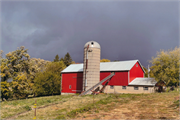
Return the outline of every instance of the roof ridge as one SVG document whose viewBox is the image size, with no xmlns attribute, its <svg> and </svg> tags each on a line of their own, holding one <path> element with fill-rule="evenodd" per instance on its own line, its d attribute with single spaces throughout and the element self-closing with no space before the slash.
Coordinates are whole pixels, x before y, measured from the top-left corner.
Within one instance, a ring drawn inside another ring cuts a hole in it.
<svg viewBox="0 0 180 120">
<path fill-rule="evenodd" d="M 121 62 L 125 62 L 136 61 L 140 61 L 138 59 L 136 60 L 127 60 L 121 61 L 117 61 L 105 62 L 99 62 L 102 63 L 111 63 L 115 62 L 116 63 Z"/>
</svg>

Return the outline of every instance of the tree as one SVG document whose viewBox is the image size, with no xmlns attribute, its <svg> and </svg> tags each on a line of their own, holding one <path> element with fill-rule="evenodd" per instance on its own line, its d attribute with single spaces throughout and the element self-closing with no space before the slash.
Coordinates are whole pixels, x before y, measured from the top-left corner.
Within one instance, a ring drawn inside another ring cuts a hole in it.
<svg viewBox="0 0 180 120">
<path fill-rule="evenodd" d="M 14 78 L 12 82 L 12 84 L 13 94 L 15 98 L 26 98 L 29 96 L 27 95 L 31 95 L 33 94 L 33 90 L 32 88 L 30 79 L 28 79 L 27 74 L 28 73 L 22 73 L 22 72 L 18 74 L 17 77 Z"/>
<path fill-rule="evenodd" d="M 110 60 L 108 59 L 101 59 L 100 62 L 110 62 Z"/>
<path fill-rule="evenodd" d="M 55 57 L 54 62 L 56 62 L 60 61 L 59 58 L 58 53 Z"/>
<path fill-rule="evenodd" d="M 142 66 L 145 72 L 144 76 L 145 75 L 144 77 L 148 77 L 148 69 L 143 66 Z"/>
<path fill-rule="evenodd" d="M 33 88 L 34 84 L 34 80 L 36 76 L 37 73 L 45 71 L 46 65 L 51 62 L 43 59 L 37 58 L 39 59 L 35 58 L 31 58 L 30 61 L 30 69 L 29 67 L 30 71 L 29 80 L 29 84 L 32 89 L 33 94 L 35 97 L 35 92 Z"/>
<path fill-rule="evenodd" d="M 8 60 L 4 58 L 1 58 L 0 61 L 1 67 L 1 71 L 0 75 L 1 77 L 1 81 L 6 81 L 13 76 L 12 75 L 10 72 L 10 69 L 8 65 Z"/>
<path fill-rule="evenodd" d="M 8 82 L 7 81 L 10 77 L 11 79 L 11 75 L 9 71 L 8 64 L 8 60 L 2 57 L 3 52 L 1 49 L 0 54 L 0 60 L 1 70 L 0 74 L 1 78 L 1 95 L 0 95 L 3 102 L 4 99 L 8 99 L 10 96 L 12 92 L 9 88 L 10 86 Z"/>
<path fill-rule="evenodd" d="M 6 65 L 9 70 L 8 71 L 13 79 L 12 84 L 13 96 L 14 94 L 16 98 L 21 98 L 26 97 L 31 94 L 32 94 L 32 89 L 30 85 L 31 83 L 31 74 L 30 57 L 28 53 L 27 52 L 27 48 L 26 50 L 24 46 L 21 46 L 21 47 L 14 51 L 10 52 L 7 55 L 6 53 L 7 64 L 8 65 Z"/>
<path fill-rule="evenodd" d="M 27 52 L 27 48 L 26 50 L 24 46 L 21 46 L 21 47 L 14 51 L 10 52 L 7 55 L 6 53 L 6 58 L 2 58 L 1 61 L 1 82 L 4 82 L 11 78 L 12 80 L 13 81 L 9 84 L 1 83 L 2 84 L 5 86 L 6 85 L 9 87 L 7 88 L 12 88 L 13 95 L 17 98 L 21 98 L 26 97 L 34 92 L 31 91 L 33 91 L 32 86 L 33 86 L 34 72 L 37 70 L 34 70 L 34 66 L 30 63 L 32 63 L 29 55 Z"/>
<path fill-rule="evenodd" d="M 63 56 L 60 60 L 61 61 L 65 62 L 64 61 Z"/>
<path fill-rule="evenodd" d="M 46 65 L 46 70 L 42 72 L 37 73 L 36 77 L 34 81 L 34 85 L 35 95 L 37 96 L 52 95 L 56 94 L 60 94 L 60 89 L 61 85 L 60 87 L 61 79 L 61 72 L 65 67 L 66 69 L 66 67 L 63 61 L 58 61 L 60 62 L 54 62 L 48 63 L 47 67 Z"/>
<path fill-rule="evenodd" d="M 0 50 L 0 59 L 4 58 L 3 57 L 3 50 Z"/>
<path fill-rule="evenodd" d="M 38 72 L 41 72 L 45 70 L 46 67 L 45 66 L 49 63 L 51 62 L 43 59 L 37 58 L 39 59 L 35 58 L 31 58 L 30 61 L 30 69 L 31 73 L 35 78 L 35 74 Z"/>
<path fill-rule="evenodd" d="M 9 86 L 10 86 L 8 82 L 5 81 L 1 82 L 1 98 L 3 102 L 5 98 L 7 100 L 9 97 L 10 99 L 11 92 L 9 88 Z"/>
<path fill-rule="evenodd" d="M 26 50 L 24 46 L 21 46 L 21 47 L 14 51 L 10 52 L 7 54 L 6 53 L 6 57 L 8 61 L 8 66 L 10 70 L 11 75 L 14 77 L 16 77 L 17 76 L 19 72 L 24 72 L 29 73 L 29 65 L 30 57 L 28 53 L 27 52 L 27 48 Z"/>
<path fill-rule="evenodd" d="M 72 64 L 72 59 L 69 53 L 67 53 L 64 57 L 64 63 L 66 66 L 70 66 L 68 65 Z"/>
<path fill-rule="evenodd" d="M 30 95 L 34 94 L 33 85 L 34 85 L 34 81 L 36 74 L 36 73 L 41 72 L 45 70 L 45 66 L 51 61 L 47 61 L 42 59 L 30 58 L 29 54 L 27 53 L 27 49 L 24 48 L 26 47 L 21 46 L 21 47 L 14 51 L 8 53 L 4 59 L 2 56 L 3 52 L 1 49 L 0 53 L 0 57 L 1 71 L 0 76 L 1 74 L 1 86 L 2 84 L 1 91 L 1 97 L 6 99 L 11 96 L 12 92 L 15 98 L 27 98 L 29 94 Z M 12 79 L 12 82 L 8 83 L 9 79 Z"/>
<path fill-rule="evenodd" d="M 161 80 L 165 81 L 167 86 L 175 85 L 178 86 L 179 80 L 179 70 L 180 60 L 179 62 L 180 56 L 180 48 L 175 47 L 175 49 L 174 50 L 170 50 L 166 51 L 162 50 L 159 52 L 157 52 L 157 56 L 156 57 L 152 57 L 152 60 L 149 62 L 153 64 L 152 65 L 150 68 L 151 69 L 150 73 L 151 77 L 155 77 L 157 81 Z"/>
</svg>

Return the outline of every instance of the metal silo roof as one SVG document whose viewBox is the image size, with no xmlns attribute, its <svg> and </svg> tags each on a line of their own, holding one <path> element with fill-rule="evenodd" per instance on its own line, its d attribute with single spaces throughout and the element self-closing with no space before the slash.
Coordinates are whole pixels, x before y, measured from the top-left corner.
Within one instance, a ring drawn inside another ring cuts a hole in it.
<svg viewBox="0 0 180 120">
<path fill-rule="evenodd" d="M 129 85 L 137 85 L 150 86 L 156 86 L 154 85 L 158 82 L 153 78 L 136 78 L 131 82 L 130 81 Z"/>
<path fill-rule="evenodd" d="M 86 43 L 84 47 L 85 49 L 89 44 L 90 49 L 91 47 L 95 48 L 99 48 L 100 49 L 101 48 L 99 44 L 100 43 L 98 43 L 95 41 L 90 41 Z"/>
<path fill-rule="evenodd" d="M 101 62 L 100 65 L 100 71 L 127 71 L 131 70 L 131 69 L 136 63 L 137 62 L 139 63 L 143 71 L 145 72 L 143 68 L 142 67 L 142 66 L 138 60 L 130 60 L 128 61 L 111 62 Z M 71 64 L 71 65 L 67 67 L 67 68 L 62 71 L 62 73 L 73 72 L 83 72 L 83 64 Z"/>
</svg>

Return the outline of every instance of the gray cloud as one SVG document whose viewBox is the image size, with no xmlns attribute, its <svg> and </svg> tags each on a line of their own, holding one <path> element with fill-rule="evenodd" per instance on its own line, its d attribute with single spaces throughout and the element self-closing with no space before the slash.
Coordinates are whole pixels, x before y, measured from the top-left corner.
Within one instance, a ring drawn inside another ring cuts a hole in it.
<svg viewBox="0 0 180 120">
<path fill-rule="evenodd" d="M 83 48 L 85 43 L 91 40 L 97 41 L 101 46 L 101 58 L 106 58 L 112 60 L 124 60 L 139 59 L 144 66 L 147 66 L 149 60 L 161 49 L 165 49 L 166 50 L 178 46 L 178 34 L 179 30 L 178 25 L 178 1 L 168 2 L 145 2 L 115 1 L 63 1 L 25 1 L 27 2 L 20 1 L 16 2 L 10 1 L 3 1 L 2 4 L 2 44 L 2 48 L 6 53 L 14 50 L 22 45 L 29 49 L 29 53 L 31 57 L 41 58 L 52 61 L 57 53 L 62 58 L 68 51 L 75 62 L 83 62 Z"/>
</svg>

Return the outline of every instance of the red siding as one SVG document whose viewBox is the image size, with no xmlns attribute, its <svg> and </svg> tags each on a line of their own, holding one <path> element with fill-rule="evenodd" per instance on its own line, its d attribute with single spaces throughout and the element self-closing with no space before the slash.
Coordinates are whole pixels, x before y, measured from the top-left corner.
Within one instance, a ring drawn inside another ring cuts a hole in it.
<svg viewBox="0 0 180 120">
<path fill-rule="evenodd" d="M 62 73 L 62 93 L 81 93 L 82 89 L 83 79 L 83 74 L 82 72 L 80 73 Z M 115 72 L 115 74 L 111 79 L 111 80 L 108 85 L 125 86 L 129 85 L 128 84 L 128 71 L 117 71 L 119 72 Z M 141 67 L 138 62 L 137 62 L 129 72 L 129 82 L 130 82 L 136 78 L 137 77 L 144 77 L 144 73 Z M 100 81 L 107 77 L 107 76 L 111 74 L 111 72 L 100 72 Z M 71 85 L 71 89 L 70 90 L 69 85 Z M 136 64 L 138 65 L 136 68 Z M 103 85 L 105 84 L 104 82 Z"/>
<path fill-rule="evenodd" d="M 129 83 L 135 79 L 137 77 L 144 77 L 144 73 L 141 67 L 138 62 L 137 62 L 130 71 L 130 78 Z M 136 66 L 137 65 L 139 66 Z"/>
<path fill-rule="evenodd" d="M 128 72 L 127 71 L 124 71 L 120 72 L 115 72 L 115 75 L 113 76 L 108 84 L 109 85 L 111 85 L 124 86 L 128 85 Z M 100 81 L 107 77 L 107 76 L 111 74 L 111 72 L 100 72 Z M 103 86 L 105 83 L 104 81 Z"/>
<path fill-rule="evenodd" d="M 83 80 L 83 73 L 63 73 L 62 76 L 62 91 L 60 92 L 65 93 L 81 93 Z M 69 85 L 71 85 L 71 89 L 70 90 Z M 77 90 L 79 91 L 76 91 Z"/>
</svg>

